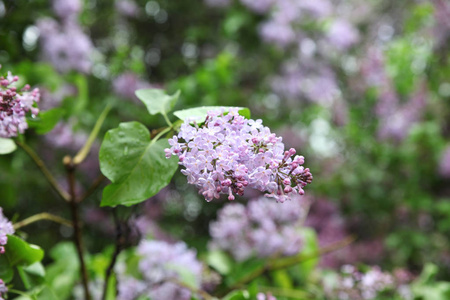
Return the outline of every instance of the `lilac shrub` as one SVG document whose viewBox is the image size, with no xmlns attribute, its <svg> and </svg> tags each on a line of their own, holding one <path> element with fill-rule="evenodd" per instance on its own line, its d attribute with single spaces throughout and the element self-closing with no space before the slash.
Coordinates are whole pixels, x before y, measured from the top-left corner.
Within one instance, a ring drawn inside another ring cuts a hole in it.
<svg viewBox="0 0 450 300">
<path fill-rule="evenodd" d="M 227 205 L 218 212 L 218 219 L 210 224 L 210 233 L 212 237 L 211 248 L 220 249 L 229 252 L 236 260 L 241 261 L 245 260 L 253 256 L 263 257 L 267 257 L 279 254 L 288 256 L 297 254 L 301 249 L 303 244 L 302 229 L 303 220 L 306 216 L 306 210 L 307 203 L 303 201 L 298 196 L 284 203 L 278 203 L 270 200 L 264 197 L 249 202 L 247 206 L 237 203 Z"/>
<path fill-rule="evenodd" d="M 175 244 L 170 244 L 166 242 L 153 240 L 142 240 L 137 249 L 137 253 L 140 257 L 139 266 L 139 270 L 142 275 L 142 279 L 138 279 L 124 274 L 124 270 L 118 270 L 119 277 L 118 292 L 118 299 L 125 300 L 131 300 L 139 298 L 139 296 L 146 295 L 155 300 L 187 300 L 191 299 L 191 291 L 180 286 L 176 282 L 181 281 L 187 277 L 190 279 L 189 283 L 194 288 L 199 288 L 201 281 L 202 265 L 196 258 L 196 252 L 187 248 L 186 244 L 179 242 Z"/>
<path fill-rule="evenodd" d="M 19 92 L 14 84 L 19 80 L 19 76 L 14 76 L 9 71 L 7 77 L 1 76 L 0 79 L 0 137 L 5 138 L 14 137 L 24 132 L 28 127 L 26 120 L 26 114 L 30 111 L 33 117 L 39 113 L 39 109 L 35 105 L 40 99 L 39 89 L 35 88 L 31 92 L 28 84 Z"/>
<path fill-rule="evenodd" d="M 295 155 L 295 149 L 285 150 L 281 138 L 272 133 L 268 127 L 263 126 L 261 120 L 249 120 L 238 114 L 238 108 L 233 108 L 226 114 L 222 111 L 209 111 L 205 123 L 201 127 L 186 120 L 182 125 L 178 135 L 169 140 L 171 148 L 165 150 L 167 159 L 176 154 L 180 160 L 179 164 L 185 167 L 181 172 L 186 175 L 189 183 L 197 186 L 201 195 L 208 201 L 218 198 L 220 194 L 227 194 L 230 201 L 235 199 L 234 194 L 244 195 L 244 188 L 248 186 L 267 193 L 266 196 L 275 198 L 278 202 L 283 202 L 296 194 L 304 195 L 303 188 L 312 181 L 312 175 L 309 168 L 303 168 L 304 156 Z M 185 141 L 180 143 L 179 138 Z"/>
<path fill-rule="evenodd" d="M 8 289 L 5 284 L 3 280 L 1 278 L 0 281 L 0 300 L 4 300 L 3 296 L 8 292 Z"/>
<path fill-rule="evenodd" d="M 333 283 L 327 281 L 324 285 L 324 289 L 327 295 L 332 299 L 347 300 L 364 300 L 379 299 L 380 296 L 384 295 L 397 296 L 401 299 L 409 300 L 413 298 L 411 290 L 407 283 L 412 279 L 408 272 L 402 271 L 397 271 L 392 274 L 387 272 L 383 272 L 378 266 L 373 266 L 366 271 L 362 272 L 352 265 L 345 265 L 341 267 L 341 272 Z"/>
</svg>

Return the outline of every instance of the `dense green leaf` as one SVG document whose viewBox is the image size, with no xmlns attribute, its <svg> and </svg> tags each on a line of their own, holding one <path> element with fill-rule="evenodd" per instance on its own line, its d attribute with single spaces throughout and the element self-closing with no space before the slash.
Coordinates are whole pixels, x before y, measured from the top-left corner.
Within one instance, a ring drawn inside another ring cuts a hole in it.
<svg viewBox="0 0 450 300">
<path fill-rule="evenodd" d="M 121 123 L 118 128 L 109 130 L 106 134 L 100 150 L 100 167 L 103 174 L 113 182 L 104 189 L 101 206 L 131 205 L 139 203 L 156 194 L 169 183 L 173 175 L 177 169 L 177 159 L 173 157 L 169 159 L 165 159 L 164 149 L 169 146 L 167 140 L 150 140 L 150 134 L 146 127 L 140 123 L 136 122 L 129 122 L 127 123 Z"/>
<path fill-rule="evenodd" d="M 150 114 L 154 115 L 159 113 L 165 115 L 173 109 L 180 95 L 180 91 L 178 91 L 172 95 L 167 95 L 164 90 L 158 89 L 142 89 L 135 92 L 136 96 L 145 104 Z"/>
<path fill-rule="evenodd" d="M 216 270 L 221 274 L 224 275 L 228 274 L 231 270 L 232 266 L 232 262 L 230 258 L 225 252 L 218 250 L 208 251 L 206 260 L 209 265 Z"/>
<path fill-rule="evenodd" d="M 14 270 L 13 269 L 9 263 L 7 257 L 6 259 L 6 255 L 0 255 L 0 277 L 3 281 L 7 283 L 12 280 L 14 274 Z"/>
<path fill-rule="evenodd" d="M 16 145 L 12 139 L 2 138 L 0 138 L 0 155 L 3 154 L 8 154 L 16 150 L 17 146 Z"/>
<path fill-rule="evenodd" d="M 39 134 L 45 134 L 52 130 L 64 114 L 64 110 L 60 108 L 56 108 L 41 112 L 40 112 L 38 117 L 36 118 L 32 118 L 27 120 L 29 125 L 31 128 L 35 128 L 35 131 Z"/>
<path fill-rule="evenodd" d="M 200 123 L 204 121 L 206 119 L 207 113 L 207 112 L 215 110 L 220 110 L 224 108 L 226 109 L 228 107 L 220 106 L 201 106 L 203 107 L 198 107 L 194 108 L 181 110 L 174 112 L 174 115 L 179 118 L 179 119 L 184 120 L 188 118 L 192 119 L 192 120 Z M 251 115 L 249 108 L 239 107 L 239 114 L 249 119 Z"/>
<path fill-rule="evenodd" d="M 248 291 L 233 291 L 224 297 L 223 300 L 246 300 L 250 299 L 250 295 L 249 295 Z"/>
<path fill-rule="evenodd" d="M 41 261 L 44 255 L 44 251 L 39 247 L 35 245 L 29 244 L 27 242 L 16 236 L 8 235 L 8 242 L 5 247 L 5 254 L 8 259 L 9 263 L 13 266 L 18 265 L 26 265 L 24 266 L 30 265 L 36 262 Z"/>
</svg>

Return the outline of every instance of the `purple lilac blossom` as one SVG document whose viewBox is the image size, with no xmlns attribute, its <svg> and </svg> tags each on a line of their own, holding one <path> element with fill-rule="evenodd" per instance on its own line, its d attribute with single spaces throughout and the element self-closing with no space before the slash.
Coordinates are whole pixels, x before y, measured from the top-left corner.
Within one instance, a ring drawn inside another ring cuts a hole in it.
<svg viewBox="0 0 450 300">
<path fill-rule="evenodd" d="M 0 281 L 0 300 L 4 300 L 3 296 L 6 296 L 7 291 L 8 293 L 8 289 L 5 284 L 5 283 L 1 278 Z"/>
<path fill-rule="evenodd" d="M 28 84 L 19 92 L 13 84 L 19 80 L 18 76 L 13 76 L 10 71 L 6 77 L 2 76 L 0 78 L 0 137 L 5 138 L 14 137 L 23 132 L 29 127 L 26 121 L 26 113 L 31 112 L 32 116 L 39 114 L 39 108 L 32 106 L 39 101 L 40 99 L 39 89 L 36 88 L 29 92 L 30 88 Z"/>
<path fill-rule="evenodd" d="M 264 294 L 266 293 L 258 293 L 257 296 L 257 300 L 277 300 L 276 297 L 275 297 L 270 293 Z"/>
<path fill-rule="evenodd" d="M 179 242 L 175 244 L 170 244 L 166 242 L 153 240 L 142 240 L 137 249 L 137 254 L 141 257 L 139 263 L 139 270 L 144 278 L 141 281 L 124 274 L 123 270 L 119 272 L 119 292 L 118 299 L 127 300 L 133 300 L 142 295 L 146 295 L 155 300 L 187 300 L 191 299 L 191 291 L 178 285 L 174 281 L 182 281 L 182 277 L 188 276 L 191 279 L 190 284 L 195 288 L 199 288 L 201 283 L 202 264 L 196 258 L 196 252 L 187 248 L 186 244 Z"/>
<path fill-rule="evenodd" d="M 302 222 L 306 216 L 306 202 L 302 201 L 300 197 L 296 197 L 290 201 L 283 203 L 278 203 L 271 201 L 264 196 L 256 200 L 250 201 L 247 207 L 238 203 L 229 204 L 219 211 L 217 221 L 210 223 L 210 232 L 212 239 L 210 246 L 213 249 L 220 249 L 228 252 L 238 261 L 242 261 L 254 256 L 263 257 L 267 257 L 275 255 L 281 255 L 288 256 L 297 254 L 303 245 L 302 228 Z"/>
<path fill-rule="evenodd" d="M 5 248 L 3 246 L 7 244 L 7 239 L 8 241 L 7 235 L 11 235 L 15 232 L 12 224 L 3 214 L 3 210 L 0 206 L 0 254 L 2 254 L 5 252 Z"/>
<path fill-rule="evenodd" d="M 52 8 L 56 15 L 62 19 L 71 19 L 77 17 L 80 12 L 81 12 L 82 6 L 80 0 L 53 0 L 52 3 Z"/>
<path fill-rule="evenodd" d="M 151 88 L 150 84 L 142 80 L 140 80 L 136 74 L 130 72 L 126 72 L 121 74 L 113 80 L 113 89 L 116 94 L 120 97 L 126 99 L 131 99 L 137 102 L 140 102 L 136 96 L 135 91 L 139 89 L 144 89 Z"/>
<path fill-rule="evenodd" d="M 330 43 L 340 50 L 345 50 L 349 48 L 355 44 L 359 41 L 359 33 L 357 29 L 353 25 L 347 21 L 343 19 L 336 19 L 331 25 L 327 34 L 327 38 Z"/>
<path fill-rule="evenodd" d="M 129 17 L 136 17 L 139 13 L 139 8 L 135 1 L 129 0 L 117 0 L 115 3 L 115 7 L 116 9 L 121 15 Z"/>
<path fill-rule="evenodd" d="M 247 7 L 252 11 L 256 13 L 262 14 L 268 12 L 276 0 L 241 0 L 242 4 Z"/>
<path fill-rule="evenodd" d="M 442 177 L 446 178 L 450 178 L 450 146 L 447 146 L 444 151 L 441 157 L 439 167 L 439 173 Z"/>
<path fill-rule="evenodd" d="M 270 193 L 265 195 L 274 198 L 278 201 L 282 202 L 297 194 L 303 195 L 305 186 L 312 182 L 312 175 L 309 168 L 303 168 L 304 156 L 295 155 L 295 149 L 285 150 L 281 138 L 272 133 L 269 128 L 262 125 L 262 120 L 249 120 L 239 115 L 237 108 L 231 108 L 228 114 L 224 116 L 224 111 L 209 111 L 205 123 L 201 126 L 191 125 L 188 119 L 182 124 L 178 135 L 169 140 L 170 149 L 165 149 L 167 159 L 176 154 L 180 159 L 179 164 L 185 167 L 181 172 L 187 176 L 188 183 L 196 185 L 199 189 L 199 193 L 203 195 L 207 201 L 219 198 L 220 194 L 228 194 L 228 200 L 235 200 L 234 194 L 243 195 L 245 186 Z M 185 142 L 178 142 L 181 138 Z"/>
<path fill-rule="evenodd" d="M 409 286 L 406 284 L 404 276 L 398 272 L 394 272 L 394 275 L 387 272 L 383 272 L 377 265 L 370 268 L 365 272 L 362 272 L 352 265 L 345 265 L 341 267 L 341 272 L 334 283 L 330 284 L 324 284 L 324 289 L 326 294 L 333 299 L 346 300 L 365 300 L 378 299 L 382 292 L 389 292 L 398 295 L 401 299 L 410 300 L 412 295 Z"/>
<path fill-rule="evenodd" d="M 260 25 L 259 30 L 260 34 L 265 42 L 272 43 L 282 48 L 286 47 L 296 41 L 296 34 L 292 27 L 289 23 L 282 21 L 270 20 Z"/>
<path fill-rule="evenodd" d="M 45 18 L 37 21 L 37 26 L 40 32 L 42 50 L 44 58 L 50 62 L 59 72 L 65 73 L 71 70 L 76 70 L 83 73 L 89 73 L 92 65 L 90 58 L 90 56 L 94 49 L 92 42 L 88 36 L 83 31 L 79 24 L 75 21 L 70 21 L 66 22 L 61 25 L 53 19 Z"/>
</svg>

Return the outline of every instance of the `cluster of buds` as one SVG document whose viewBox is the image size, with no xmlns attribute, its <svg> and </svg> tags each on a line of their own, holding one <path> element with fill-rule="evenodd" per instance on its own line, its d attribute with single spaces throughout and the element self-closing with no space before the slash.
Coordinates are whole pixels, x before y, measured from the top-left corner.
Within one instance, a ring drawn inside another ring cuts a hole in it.
<svg viewBox="0 0 450 300">
<path fill-rule="evenodd" d="M 12 85 L 19 80 L 18 76 L 13 76 L 9 71 L 7 77 L 1 76 L 0 79 L 0 137 L 7 138 L 17 136 L 18 133 L 23 133 L 28 127 L 26 120 L 26 113 L 30 111 L 33 117 L 39 113 L 39 108 L 32 106 L 40 100 L 39 89 L 35 88 L 31 92 L 28 84 L 19 92 L 16 87 Z"/>
<path fill-rule="evenodd" d="M 298 194 L 303 195 L 305 186 L 312 182 L 313 178 L 309 168 L 303 168 L 304 157 L 297 155 L 295 149 L 285 150 L 281 138 L 272 133 L 268 127 L 264 127 L 261 120 L 249 120 L 240 115 L 237 108 L 232 108 L 228 111 L 210 111 L 204 124 L 200 127 L 195 123 L 191 124 L 188 119 L 181 125 L 179 135 L 169 139 L 170 148 L 165 150 L 167 159 L 174 155 L 179 157 L 180 162 L 186 169 L 181 171 L 188 178 L 188 183 L 196 185 L 207 201 L 218 198 L 220 194 L 227 194 L 229 200 L 235 200 L 235 194 L 242 196 L 247 186 L 265 192 L 268 197 L 273 197 L 280 202 L 290 199 L 292 195 Z M 179 139 L 185 140 L 180 142 Z"/>
</svg>

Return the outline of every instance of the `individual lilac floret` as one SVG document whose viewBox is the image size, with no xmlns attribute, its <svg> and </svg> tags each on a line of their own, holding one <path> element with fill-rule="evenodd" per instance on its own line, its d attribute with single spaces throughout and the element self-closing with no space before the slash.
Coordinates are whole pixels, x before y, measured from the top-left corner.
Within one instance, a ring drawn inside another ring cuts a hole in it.
<svg viewBox="0 0 450 300">
<path fill-rule="evenodd" d="M 19 92 L 13 84 L 19 80 L 18 76 L 13 76 L 10 71 L 6 77 L 2 76 L 0 78 L 0 137 L 5 138 L 15 137 L 19 133 L 23 133 L 28 127 L 25 116 L 27 112 L 31 112 L 32 115 L 37 115 L 39 112 L 39 108 L 32 106 L 40 100 L 39 88 L 29 91 L 31 86 L 27 85 Z"/>
<path fill-rule="evenodd" d="M 3 211 L 1 207 L 0 208 L 0 254 L 4 254 L 5 250 L 3 246 L 7 244 L 7 239 L 8 241 L 7 235 L 11 235 L 15 233 L 12 223 L 3 215 Z"/>
<path fill-rule="evenodd" d="M 220 249 L 229 252 L 236 260 L 241 261 L 245 260 L 253 256 L 263 257 L 267 257 L 275 255 L 281 255 L 288 256 L 297 254 L 301 249 L 303 244 L 302 223 L 306 215 L 305 203 L 300 202 L 300 197 L 296 197 L 291 201 L 282 204 L 272 201 L 262 196 L 260 199 L 252 201 L 246 207 L 241 204 L 235 203 L 227 205 L 218 212 L 218 219 L 210 224 L 210 233 L 212 237 L 211 248 Z"/>
<path fill-rule="evenodd" d="M 215 111 L 209 112 L 204 124 L 200 127 L 196 124 L 192 125 L 187 119 L 182 125 L 178 135 L 169 140 L 170 149 L 165 149 L 167 159 L 176 154 L 180 160 L 179 164 L 185 167 L 181 172 L 187 176 L 188 183 L 196 185 L 207 201 L 218 198 L 220 194 L 227 194 L 229 200 L 235 200 L 235 194 L 242 196 L 246 186 L 265 192 L 267 197 L 274 197 L 277 201 L 282 202 L 297 194 L 303 195 L 305 186 L 312 182 L 312 175 L 309 168 L 303 168 L 304 157 L 297 155 L 295 149 L 285 150 L 281 137 L 277 137 L 268 127 L 263 126 L 261 120 L 249 120 L 238 114 L 238 108 L 230 108 L 228 115 L 221 111 Z"/>
<path fill-rule="evenodd" d="M 137 254 L 141 256 L 139 263 L 139 270 L 144 278 L 141 280 L 128 276 L 119 276 L 119 292 L 118 299 L 129 300 L 137 299 L 144 295 L 148 296 L 153 300 L 191 300 L 191 294 L 190 290 L 177 284 L 177 280 L 181 282 L 186 277 L 190 279 L 189 285 L 195 288 L 199 288 L 201 283 L 202 264 L 197 260 L 195 251 L 189 250 L 183 242 L 179 242 L 175 244 L 170 244 L 162 241 L 148 240 L 142 240 L 137 249 Z"/>
<path fill-rule="evenodd" d="M 411 276 L 407 275 L 408 278 L 405 278 L 405 271 L 395 272 L 392 274 L 382 271 L 378 266 L 370 267 L 366 272 L 362 272 L 353 266 L 351 265 L 344 265 L 341 270 L 341 272 L 334 282 L 328 282 L 324 287 L 325 293 L 330 297 L 334 299 L 345 300 L 365 300 L 378 299 L 385 292 L 392 297 L 394 294 L 399 296 L 400 299 L 412 299 L 412 295 L 407 282 L 411 280 Z"/>
</svg>

